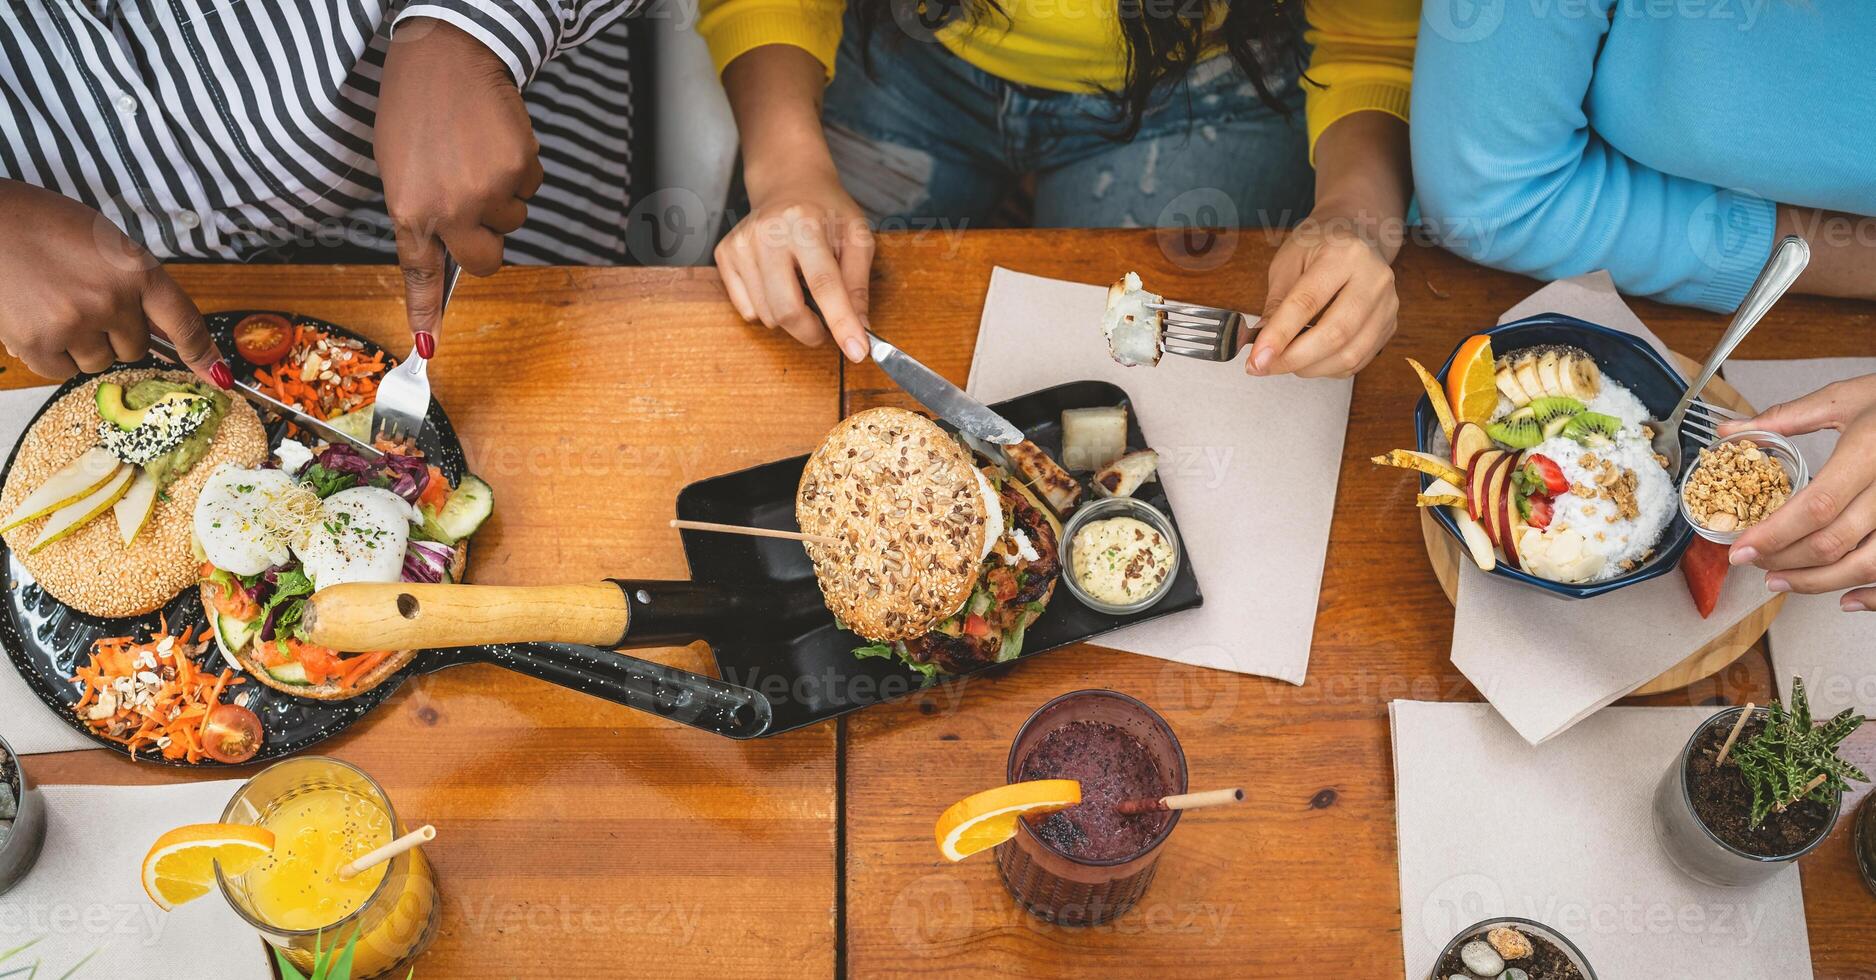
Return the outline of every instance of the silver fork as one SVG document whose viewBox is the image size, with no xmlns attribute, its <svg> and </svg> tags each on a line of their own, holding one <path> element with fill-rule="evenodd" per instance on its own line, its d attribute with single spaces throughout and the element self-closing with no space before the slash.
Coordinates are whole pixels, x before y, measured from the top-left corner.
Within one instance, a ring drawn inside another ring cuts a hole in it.
<svg viewBox="0 0 1876 980">
<path fill-rule="evenodd" d="M 1705 362 L 1700 373 L 1665 420 L 1649 423 L 1654 432 L 1652 439 L 1653 450 L 1668 461 L 1666 467 L 1670 476 L 1678 481 L 1683 467 L 1682 432 L 1688 432 L 1696 448 L 1706 448 L 1718 440 L 1718 423 L 1737 419 L 1741 416 L 1703 401 L 1699 397 L 1723 363 L 1792 284 L 1808 264 L 1810 253 L 1808 244 L 1799 236 L 1789 236 L 1780 241 L 1738 308 L 1733 319 Z"/>
<path fill-rule="evenodd" d="M 381 379 L 374 402 L 371 427 L 372 441 L 386 439 L 397 442 L 413 442 L 422 431 L 431 399 L 431 390 L 427 375 L 428 358 L 421 357 L 414 344 L 411 353 Z M 439 303 L 439 322 L 460 276 L 460 267 L 445 249 L 443 273 L 443 294 Z"/>
<path fill-rule="evenodd" d="M 1208 361 L 1225 362 L 1233 360 L 1251 341 L 1259 327 L 1261 317 L 1221 308 L 1173 302 L 1145 303 L 1146 308 L 1164 313 L 1163 347 L 1166 352 Z"/>
</svg>

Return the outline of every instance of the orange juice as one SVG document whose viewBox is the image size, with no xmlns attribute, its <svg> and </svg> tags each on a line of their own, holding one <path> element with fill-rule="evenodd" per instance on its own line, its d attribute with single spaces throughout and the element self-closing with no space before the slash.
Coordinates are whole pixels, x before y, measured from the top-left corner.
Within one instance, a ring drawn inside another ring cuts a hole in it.
<svg viewBox="0 0 1876 980">
<path fill-rule="evenodd" d="M 326 929 L 365 904 L 385 877 L 383 864 L 342 880 L 337 871 L 354 859 L 393 840 L 390 819 L 383 809 L 364 797 L 341 788 L 319 788 L 282 800 L 262 815 L 260 826 L 275 833 L 275 852 L 244 875 L 256 911 L 271 924 L 286 930 Z"/>
<path fill-rule="evenodd" d="M 354 767 L 334 759 L 303 756 L 268 768 L 244 785 L 223 814 L 223 822 L 262 826 L 275 834 L 274 852 L 237 878 L 217 875 L 222 891 L 236 910 L 290 961 L 303 970 L 311 969 L 315 947 L 334 948 L 358 936 L 352 976 L 359 980 L 393 973 L 420 954 L 434 935 L 439 918 L 437 889 L 431 868 L 420 847 L 345 880 L 338 877 L 339 868 L 398 837 L 403 832 L 391 803 L 374 781 Z"/>
</svg>

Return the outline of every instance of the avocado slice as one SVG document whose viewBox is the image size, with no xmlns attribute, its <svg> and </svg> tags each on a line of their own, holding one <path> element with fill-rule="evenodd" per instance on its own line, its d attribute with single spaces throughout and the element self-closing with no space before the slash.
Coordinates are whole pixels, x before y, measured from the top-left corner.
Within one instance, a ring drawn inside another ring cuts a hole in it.
<svg viewBox="0 0 1876 980">
<path fill-rule="evenodd" d="M 96 392 L 95 401 L 101 417 L 126 432 L 135 430 L 144 420 L 150 408 L 157 404 L 173 401 L 190 401 L 204 399 L 203 395 L 187 390 L 176 390 L 168 391 L 141 408 L 133 408 L 127 403 L 123 386 L 112 382 L 100 383 Z"/>
</svg>

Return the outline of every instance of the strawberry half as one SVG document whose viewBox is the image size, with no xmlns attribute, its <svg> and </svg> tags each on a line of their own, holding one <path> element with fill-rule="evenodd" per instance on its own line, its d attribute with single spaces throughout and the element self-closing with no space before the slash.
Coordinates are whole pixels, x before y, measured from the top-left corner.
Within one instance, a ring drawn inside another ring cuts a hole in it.
<svg viewBox="0 0 1876 980">
<path fill-rule="evenodd" d="M 1555 496 L 1565 492 L 1571 487 L 1560 467 L 1556 462 L 1541 454 L 1530 454 L 1526 461 L 1527 467 L 1542 479 L 1550 495 Z"/>
<path fill-rule="evenodd" d="M 1550 497 L 1541 495 L 1533 495 L 1528 498 L 1529 513 L 1525 521 L 1528 525 L 1539 530 L 1547 528 L 1551 522 L 1554 510 L 1552 501 Z"/>
</svg>

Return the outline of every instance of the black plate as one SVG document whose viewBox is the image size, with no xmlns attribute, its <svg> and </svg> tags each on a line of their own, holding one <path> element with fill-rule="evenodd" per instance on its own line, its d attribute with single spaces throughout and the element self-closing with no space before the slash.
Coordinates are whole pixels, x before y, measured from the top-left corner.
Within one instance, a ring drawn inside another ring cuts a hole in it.
<svg viewBox="0 0 1876 980">
<path fill-rule="evenodd" d="M 71 709 L 80 695 L 70 681 L 77 665 L 85 661 L 96 638 L 131 634 L 146 637 L 158 628 L 159 613 L 111 620 L 70 609 L 39 587 L 4 543 L 0 541 L 0 594 L 4 594 L 4 609 L 0 611 L 0 642 L 16 669 L 42 701 L 65 722 L 98 743 L 128 756 L 127 747 L 96 735 Z M 387 699 L 398 685 L 390 682 L 358 697 L 342 702 L 301 699 L 252 682 L 241 686 L 241 698 L 262 719 L 266 740 L 251 765 L 300 752 L 344 730 Z M 418 444 L 426 457 L 456 483 L 465 471 L 462 445 L 441 407 L 432 401 Z M 231 311 L 206 315 L 209 328 L 239 378 L 251 380 L 255 368 L 233 354 L 232 328 L 241 319 L 257 311 Z M 195 624 L 199 632 L 207 624 L 197 588 L 185 589 L 160 612 L 175 630 Z M 294 321 L 364 342 L 367 351 L 378 352 L 379 347 L 347 329 L 315 319 L 280 313 Z M 49 405 L 90 378 L 82 375 L 63 384 L 34 417 L 34 423 Z M 212 646 L 201 662 L 208 669 L 220 670 L 224 664 L 219 650 Z M 139 760 L 189 767 L 188 763 L 147 752 L 137 755 Z M 284 432 L 284 422 L 268 423 L 269 446 L 277 445 Z M 0 472 L 0 484 L 11 473 L 17 445 Z M 147 360 L 127 367 L 174 367 L 166 363 Z M 206 759 L 195 768 L 219 768 L 222 764 Z"/>
<path fill-rule="evenodd" d="M 773 722 L 764 735 L 775 734 L 911 693 L 927 685 L 922 675 L 894 661 L 855 658 L 850 651 L 869 642 L 836 626 L 819 593 L 811 564 L 800 544 L 790 541 L 684 530 L 683 543 L 694 582 L 727 596 L 750 597 L 761 604 L 758 629 L 749 629 L 750 610 L 728 611 L 714 627 L 706 622 L 698 630 L 711 644 L 722 679 L 761 693 L 773 706 Z M 693 483 L 680 492 L 676 508 L 680 518 L 795 530 L 794 503 L 797 486 L 808 457 L 804 455 Z M 1165 598 L 1148 610 L 1128 616 L 1112 616 L 1083 606 L 1060 585 L 1040 618 L 1029 628 L 1020 661 L 1139 622 L 1198 607 L 1203 601 L 1191 561 L 1185 560 Z M 1064 409 L 1129 405 L 1128 449 L 1148 448 L 1126 393 L 1114 384 L 1083 380 L 1042 390 L 991 406 L 1057 459 L 1061 456 L 1061 414 Z M 1178 523 L 1160 481 L 1153 481 L 1136 494 Z M 974 674 L 1008 665 L 980 667 Z"/>
</svg>

